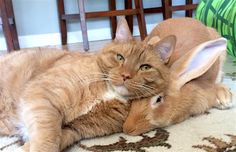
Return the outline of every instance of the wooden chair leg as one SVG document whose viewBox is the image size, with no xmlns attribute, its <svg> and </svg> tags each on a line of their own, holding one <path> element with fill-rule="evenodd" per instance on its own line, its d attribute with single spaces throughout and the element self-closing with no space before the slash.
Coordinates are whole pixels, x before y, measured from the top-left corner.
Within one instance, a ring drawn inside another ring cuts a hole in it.
<svg viewBox="0 0 236 152">
<path fill-rule="evenodd" d="M 171 11 L 172 4 L 172 0 L 168 0 L 169 4 L 168 3 L 169 8 L 168 6 L 169 11 L 169 15 L 171 19 L 172 17 L 172 9 Z"/>
<path fill-rule="evenodd" d="M 162 0 L 163 15 L 163 19 L 165 20 L 172 17 L 172 13 L 171 8 L 172 4 L 172 0 Z"/>
<path fill-rule="evenodd" d="M 66 45 L 67 43 L 67 29 L 66 20 L 64 20 L 62 19 L 62 15 L 65 14 L 64 4 L 64 0 L 57 0 L 58 14 L 59 20 L 59 24 L 61 36 L 61 41 L 62 45 Z"/>
<path fill-rule="evenodd" d="M 116 34 L 117 20 L 118 19 L 114 16 L 110 17 L 111 32 L 112 38 L 113 40 L 115 38 Z M 109 0 L 109 10 L 116 10 L 116 0 Z"/>
<path fill-rule="evenodd" d="M 166 9 L 165 0 L 161 0 L 162 6 L 162 10 L 163 20 L 164 20 L 168 19 L 166 17 Z"/>
<path fill-rule="evenodd" d="M 135 0 L 135 8 L 139 10 L 139 14 L 138 12 L 137 17 L 139 28 L 141 39 L 144 40 L 145 36 L 146 38 L 147 33 L 145 20 L 143 8 L 142 0 Z"/>
<path fill-rule="evenodd" d="M 7 49 L 9 53 L 10 51 L 14 50 L 14 46 L 12 37 L 11 33 L 10 26 L 7 14 L 6 7 L 4 0 L 0 0 L 0 6 L 1 14 L 2 22 L 3 30 L 7 45 Z"/>
<path fill-rule="evenodd" d="M 81 28 L 83 41 L 84 50 L 87 51 L 89 50 L 88 38 L 87 31 L 86 19 L 85 12 L 84 4 L 84 0 L 79 0 L 78 3 L 79 1 L 78 5 L 79 5 L 80 21 Z"/>
<path fill-rule="evenodd" d="M 14 12 L 13 14 L 13 9 L 12 0 L 5 0 L 6 9 L 7 11 L 8 21 L 10 26 L 10 30 L 11 34 L 14 47 L 14 50 L 19 50 L 20 48 L 19 44 L 17 31 L 15 21 Z"/>
<path fill-rule="evenodd" d="M 133 15 L 129 15 L 125 17 L 127 18 L 126 19 L 129 26 L 129 28 L 132 34 L 133 32 Z M 125 8 L 126 9 L 132 9 L 132 0 L 124 0 Z"/>
<path fill-rule="evenodd" d="M 193 11 L 191 10 L 186 10 L 185 15 L 187 17 L 192 17 Z M 186 5 L 191 4 L 193 4 L 193 0 L 186 0 Z"/>
</svg>

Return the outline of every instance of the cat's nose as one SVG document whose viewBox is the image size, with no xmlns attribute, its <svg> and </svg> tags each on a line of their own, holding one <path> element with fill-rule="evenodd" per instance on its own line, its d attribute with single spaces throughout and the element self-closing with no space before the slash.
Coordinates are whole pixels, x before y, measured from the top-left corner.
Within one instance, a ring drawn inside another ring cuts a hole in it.
<svg viewBox="0 0 236 152">
<path fill-rule="evenodd" d="M 122 73 L 121 75 L 123 79 L 123 81 L 126 81 L 127 79 L 131 79 L 131 75 L 128 73 Z"/>
</svg>

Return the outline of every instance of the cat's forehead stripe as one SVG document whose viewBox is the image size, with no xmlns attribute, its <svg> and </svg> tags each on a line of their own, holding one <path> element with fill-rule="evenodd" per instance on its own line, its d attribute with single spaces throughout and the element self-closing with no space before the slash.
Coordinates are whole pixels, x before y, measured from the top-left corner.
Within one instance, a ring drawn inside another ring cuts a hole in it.
<svg viewBox="0 0 236 152">
<path fill-rule="evenodd" d="M 142 55 L 143 55 L 145 50 L 142 50 L 138 57 L 140 59 Z"/>
<path fill-rule="evenodd" d="M 130 53 L 129 54 L 135 57 L 135 56 L 138 57 L 139 60 L 144 53 L 145 51 L 146 50 L 142 48 L 142 46 L 135 44 L 131 44 L 133 45 L 129 45 L 129 51 Z"/>
</svg>

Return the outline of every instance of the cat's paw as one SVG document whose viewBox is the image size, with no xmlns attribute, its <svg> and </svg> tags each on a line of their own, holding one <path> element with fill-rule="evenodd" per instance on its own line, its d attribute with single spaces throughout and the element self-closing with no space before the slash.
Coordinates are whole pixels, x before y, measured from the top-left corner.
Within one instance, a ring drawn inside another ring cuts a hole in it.
<svg viewBox="0 0 236 152">
<path fill-rule="evenodd" d="M 29 142 L 26 142 L 23 146 L 19 147 L 14 151 L 16 152 L 29 152 L 30 151 L 29 148 Z"/>
<path fill-rule="evenodd" d="M 218 85 L 217 90 L 217 103 L 216 108 L 223 110 L 224 109 L 228 109 L 232 107 L 233 106 L 232 97 L 232 92 L 231 94 L 230 89 L 225 86 L 221 84 L 222 85 Z"/>
</svg>

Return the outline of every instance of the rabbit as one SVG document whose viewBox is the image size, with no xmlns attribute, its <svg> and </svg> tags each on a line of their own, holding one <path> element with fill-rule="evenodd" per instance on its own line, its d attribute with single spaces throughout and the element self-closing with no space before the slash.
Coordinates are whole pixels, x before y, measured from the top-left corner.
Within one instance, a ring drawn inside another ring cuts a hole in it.
<svg viewBox="0 0 236 152">
<path fill-rule="evenodd" d="M 144 42 L 149 44 L 150 45 L 154 45 L 161 39 L 169 35 L 173 35 L 176 36 L 176 43 L 175 48 L 169 51 L 164 51 L 159 50 L 161 55 L 167 60 L 164 60 L 164 61 L 168 67 L 174 63 L 177 59 L 190 50 L 200 44 L 207 41 L 219 38 L 221 37 L 216 30 L 210 27 L 207 27 L 199 21 L 195 19 L 191 18 L 173 18 L 162 22 L 154 28 L 144 41 Z M 223 73 L 221 69 L 222 69 L 222 64 L 223 64 L 226 57 L 226 50 L 219 58 L 215 63 L 201 78 L 205 79 L 210 80 L 213 82 L 217 82 L 217 83 L 221 82 Z"/>
<path fill-rule="evenodd" d="M 165 50 L 158 50 L 164 52 L 162 55 L 165 55 L 166 60 L 163 60 L 169 69 L 168 85 L 165 90 L 154 96 L 149 98 L 142 99 L 142 101 L 133 101 L 131 107 L 129 114 L 123 126 L 123 132 L 127 134 L 134 135 L 142 134 L 155 128 L 169 126 L 183 121 L 193 115 L 201 114 L 213 107 L 221 109 L 226 109 L 232 107 L 232 94 L 227 87 L 220 83 L 221 75 L 222 74 L 221 69 L 226 53 L 226 39 L 220 37 L 214 29 L 206 27 L 197 20 L 189 18 L 182 18 L 178 19 L 169 19 L 159 24 L 144 41 L 145 41 L 151 45 L 159 41 L 162 37 L 171 34 L 175 35 L 177 38 L 176 46 L 172 53 Z"/>
</svg>

